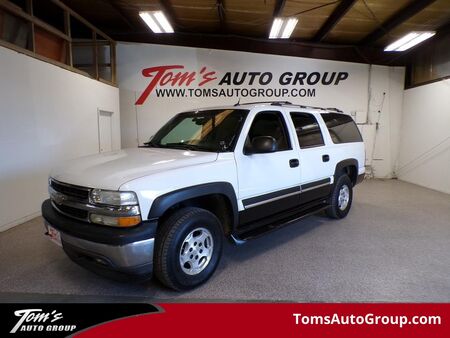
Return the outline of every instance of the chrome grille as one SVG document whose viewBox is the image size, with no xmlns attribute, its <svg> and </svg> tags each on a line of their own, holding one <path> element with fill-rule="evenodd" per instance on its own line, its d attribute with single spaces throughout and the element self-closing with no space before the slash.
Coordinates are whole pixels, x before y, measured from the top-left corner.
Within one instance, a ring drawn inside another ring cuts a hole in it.
<svg viewBox="0 0 450 338">
<path fill-rule="evenodd" d="M 49 184 L 49 192 L 53 207 L 60 213 L 66 216 L 87 222 L 89 218 L 89 213 L 86 207 L 87 204 L 88 206 L 90 189 L 57 181 L 53 179 L 50 179 Z"/>
<path fill-rule="evenodd" d="M 86 201 L 88 200 L 89 196 L 90 189 L 88 188 L 77 186 L 59 182 L 52 179 L 50 181 L 50 186 L 56 191 L 65 195 Z"/>
<path fill-rule="evenodd" d="M 82 220 L 87 220 L 88 218 L 88 211 L 68 206 L 63 204 L 59 205 L 52 205 L 59 211 L 65 215 Z"/>
<path fill-rule="evenodd" d="M 131 206 L 121 206 L 97 205 L 89 202 L 89 195 L 92 188 L 83 187 L 69 184 L 50 179 L 49 182 L 49 192 L 53 208 L 62 215 L 86 222 L 90 222 L 89 217 L 91 213 L 116 217 L 140 215 L 140 211 L 139 206 L 135 205 Z"/>
</svg>

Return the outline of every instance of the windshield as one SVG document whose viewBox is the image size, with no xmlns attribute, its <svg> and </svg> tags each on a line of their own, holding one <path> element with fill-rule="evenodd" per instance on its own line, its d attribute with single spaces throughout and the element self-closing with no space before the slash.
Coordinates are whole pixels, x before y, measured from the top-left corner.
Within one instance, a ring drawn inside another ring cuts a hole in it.
<svg viewBox="0 0 450 338">
<path fill-rule="evenodd" d="M 146 146 L 204 151 L 215 152 L 222 152 L 233 151 L 238 135 L 249 110 L 239 109 L 220 109 L 216 110 L 207 110 L 203 111 L 182 113 L 177 115 L 159 130 L 149 142 L 145 143 Z"/>
</svg>

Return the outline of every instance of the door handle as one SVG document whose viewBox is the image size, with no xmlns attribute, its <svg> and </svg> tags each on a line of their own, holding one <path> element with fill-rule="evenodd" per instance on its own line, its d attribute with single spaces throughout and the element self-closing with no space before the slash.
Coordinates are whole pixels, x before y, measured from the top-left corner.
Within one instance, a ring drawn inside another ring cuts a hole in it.
<svg viewBox="0 0 450 338">
<path fill-rule="evenodd" d="M 322 161 L 324 162 L 328 162 L 330 160 L 330 156 L 327 154 L 323 155 L 322 156 Z"/>
<path fill-rule="evenodd" d="M 289 162 L 289 164 L 291 168 L 298 167 L 299 165 L 299 160 L 297 159 L 290 159 Z"/>
</svg>

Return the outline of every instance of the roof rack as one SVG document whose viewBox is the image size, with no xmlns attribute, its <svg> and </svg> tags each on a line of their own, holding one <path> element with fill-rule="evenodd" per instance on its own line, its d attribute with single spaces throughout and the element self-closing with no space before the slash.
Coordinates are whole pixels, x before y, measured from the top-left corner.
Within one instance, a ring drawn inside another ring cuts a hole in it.
<svg viewBox="0 0 450 338">
<path fill-rule="evenodd" d="M 292 103 L 288 101 L 257 101 L 257 102 L 237 103 L 233 106 L 245 105 L 258 104 L 264 104 L 277 105 L 275 106 L 282 105 L 292 105 Z"/>
<path fill-rule="evenodd" d="M 343 113 L 343 111 L 337 108 L 333 107 L 326 108 L 314 106 L 308 106 L 296 104 L 294 104 L 288 101 L 258 101 L 254 102 L 240 103 L 239 102 L 234 105 L 235 106 L 243 105 L 260 104 L 269 104 L 275 106 L 289 105 L 299 107 L 301 108 L 314 109 L 326 111 L 331 111 L 341 113 Z"/>
<path fill-rule="evenodd" d="M 337 108 L 332 107 L 330 108 L 326 108 L 326 110 L 333 111 L 340 113 L 343 113 L 343 111 Z"/>
</svg>

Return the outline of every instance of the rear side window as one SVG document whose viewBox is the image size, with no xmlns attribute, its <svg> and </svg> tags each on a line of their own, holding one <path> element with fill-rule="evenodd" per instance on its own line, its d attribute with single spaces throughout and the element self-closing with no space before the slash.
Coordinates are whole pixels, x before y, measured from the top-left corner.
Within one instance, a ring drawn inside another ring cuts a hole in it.
<svg viewBox="0 0 450 338">
<path fill-rule="evenodd" d="M 302 113 L 292 112 L 291 117 L 294 124 L 299 142 L 301 148 L 307 148 L 312 147 L 323 146 L 324 142 L 320 127 L 317 121 L 313 115 L 306 113 Z"/>
<path fill-rule="evenodd" d="M 332 113 L 321 114 L 321 115 L 328 129 L 333 142 L 336 144 L 337 143 L 362 142 L 362 138 L 358 128 L 353 120 L 350 116 L 342 114 Z"/>
</svg>

